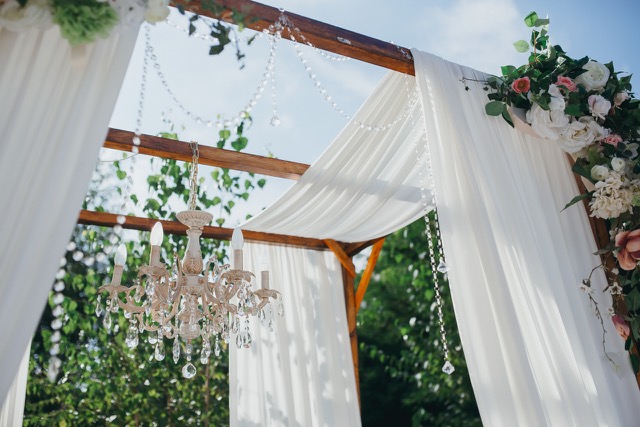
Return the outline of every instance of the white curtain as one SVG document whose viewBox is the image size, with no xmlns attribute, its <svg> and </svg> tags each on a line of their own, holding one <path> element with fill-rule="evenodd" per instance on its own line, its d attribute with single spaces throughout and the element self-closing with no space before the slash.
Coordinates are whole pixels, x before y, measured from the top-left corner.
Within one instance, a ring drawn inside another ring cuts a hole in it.
<svg viewBox="0 0 640 427">
<path fill-rule="evenodd" d="M 55 27 L 47 31 L 32 30 L 16 33 L 0 29 L 0 196 L 3 208 L 0 232 L 2 243 L 0 250 L 0 364 L 0 402 L 4 401 L 21 359 L 39 320 L 60 261 L 74 225 L 100 148 L 104 140 L 113 108 L 136 40 L 137 28 L 121 29 L 105 40 L 99 40 L 92 45 L 71 49 Z"/>
<path fill-rule="evenodd" d="M 424 125 L 419 102 L 411 102 L 410 97 L 415 87 L 415 79 L 396 73 L 389 73 L 385 77 L 359 111 L 326 151 L 313 164 L 294 186 L 271 206 L 250 220 L 244 228 L 268 232 L 318 238 L 330 238 L 347 242 L 363 241 L 387 235 L 413 221 L 423 210 L 419 185 L 416 144 L 421 148 L 424 144 L 422 140 Z M 396 119 L 401 119 L 391 128 L 384 131 L 370 131 L 353 122 L 375 125 L 392 124 Z M 430 192 L 426 197 L 431 200 Z"/>
<path fill-rule="evenodd" d="M 486 94 L 479 85 L 470 84 L 471 90 L 467 92 L 459 80 L 463 77 L 481 80 L 486 76 L 478 72 L 414 50 L 417 83 L 421 91 L 434 175 L 443 244 L 450 268 L 449 275 L 452 297 L 473 386 L 484 424 L 488 426 L 637 426 L 640 415 L 640 394 L 620 339 L 606 314 L 611 299 L 603 295 L 604 277 L 600 272 L 594 275 L 595 298 L 603 315 L 606 334 L 606 351 L 616 363 L 616 368 L 606 358 L 602 343 L 602 329 L 586 297 L 579 289 L 581 282 L 600 261 L 593 253 L 596 248 L 586 214 L 581 204 L 561 212 L 566 203 L 577 194 L 577 188 L 564 153 L 551 142 L 525 136 L 512 129 L 500 119 L 485 116 Z"/>
<path fill-rule="evenodd" d="M 250 427 L 269 427 L 360 426 L 360 420 L 344 299 L 341 267 L 334 255 L 330 252 L 280 246 L 248 243 L 245 247 L 245 267 L 254 272 L 259 271 L 259 261 L 262 251 L 266 251 L 271 261 L 271 288 L 279 290 L 283 294 L 284 318 L 277 315 L 277 304 L 272 304 L 275 329 L 272 333 L 267 325 L 262 325 L 256 319 L 252 320 L 251 331 L 254 343 L 250 349 L 237 349 L 233 342 L 230 346 L 230 400 L 231 426 Z"/>
<path fill-rule="evenodd" d="M 25 393 L 29 372 L 30 345 L 28 345 L 20 363 L 18 370 L 13 382 L 10 387 L 3 404 L 0 408 L 0 427 L 22 427 L 23 413 L 26 395 Z"/>
</svg>

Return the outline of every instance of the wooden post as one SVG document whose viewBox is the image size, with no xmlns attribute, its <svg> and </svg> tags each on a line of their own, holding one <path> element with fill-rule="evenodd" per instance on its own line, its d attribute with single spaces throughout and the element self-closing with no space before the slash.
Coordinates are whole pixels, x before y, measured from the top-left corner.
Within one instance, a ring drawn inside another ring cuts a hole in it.
<svg viewBox="0 0 640 427">
<path fill-rule="evenodd" d="M 383 238 L 375 243 L 370 254 L 366 268 L 360 280 L 357 291 L 355 295 L 355 305 L 356 315 L 359 310 L 361 304 L 366 292 L 376 264 L 382 248 L 384 242 L 384 238 Z"/>
<path fill-rule="evenodd" d="M 349 274 L 348 270 L 342 267 L 346 312 L 350 341 L 353 363 L 356 386 L 357 395 L 359 407 L 361 408 L 360 396 L 359 373 L 358 350 L 358 346 L 356 328 L 356 311 L 354 285 L 354 278 Z"/>
</svg>

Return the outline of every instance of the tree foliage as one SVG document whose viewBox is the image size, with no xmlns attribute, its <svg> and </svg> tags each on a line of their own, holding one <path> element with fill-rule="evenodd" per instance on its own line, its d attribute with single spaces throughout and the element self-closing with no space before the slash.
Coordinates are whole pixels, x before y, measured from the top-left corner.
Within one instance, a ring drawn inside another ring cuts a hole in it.
<svg viewBox="0 0 640 427">
<path fill-rule="evenodd" d="M 132 284 L 135 279 L 137 268 L 149 259 L 149 247 L 139 243 L 148 241 L 148 233 L 141 233 L 131 240 L 123 239 L 122 230 L 80 225 L 75 229 L 58 278 L 64 285 L 64 325 L 61 331 L 62 371 L 55 383 L 49 382 L 46 374 L 49 357 L 53 300 L 51 296 L 40 322 L 40 327 L 33 338 L 24 422 L 24 426 L 111 425 L 141 425 L 174 426 L 189 425 L 220 426 L 228 424 L 228 358 L 225 344 L 219 357 L 212 356 L 205 367 L 195 360 L 199 375 L 187 381 L 181 374 L 184 357 L 175 365 L 171 357 L 171 342 L 165 340 L 166 358 L 159 362 L 153 358 L 154 345 L 143 341 L 149 334 L 142 334 L 139 346 L 131 350 L 124 343 L 128 322 L 121 311 L 111 317 L 117 320 L 109 331 L 95 315 L 98 287 L 110 280 L 113 252 L 122 240 L 127 246 L 129 254 L 122 283 Z M 122 205 L 137 207 L 150 217 L 170 219 L 176 207 L 187 203 L 189 191 L 189 164 L 168 160 L 153 159 L 157 173 L 150 174 L 147 179 L 149 194 L 143 201 L 128 190 L 132 184 L 125 162 L 119 162 L 96 170 L 84 207 L 96 210 L 112 210 L 124 199 L 131 201 Z M 210 196 L 201 184 L 198 195 L 199 207 L 207 209 L 219 209 L 217 224 L 221 226 L 239 198 L 246 200 L 254 187 L 266 185 L 264 180 L 223 169 L 214 169 L 207 179 L 217 191 Z M 247 146 L 247 139 L 243 136 L 244 122 L 232 131 L 228 129 L 220 130 L 217 147 L 241 150 Z M 163 260 L 170 263 L 172 253 L 182 251 L 186 246 L 186 236 L 165 236 L 162 249 Z M 203 253 L 225 258 L 226 242 L 201 239 Z M 178 136 L 171 133 L 163 133 L 165 137 Z"/>
<path fill-rule="evenodd" d="M 359 359 L 363 425 L 368 427 L 381 426 L 482 426 L 466 367 L 447 286 L 441 286 L 444 303 L 443 309 L 451 360 L 456 370 L 451 376 L 442 373 L 443 359 L 435 296 L 424 221 L 420 220 L 387 237 L 358 316 Z"/>
</svg>

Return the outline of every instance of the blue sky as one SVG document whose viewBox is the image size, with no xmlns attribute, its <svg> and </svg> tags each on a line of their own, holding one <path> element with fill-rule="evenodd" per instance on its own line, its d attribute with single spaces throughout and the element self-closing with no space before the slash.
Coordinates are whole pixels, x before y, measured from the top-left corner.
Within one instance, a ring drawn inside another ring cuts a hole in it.
<svg viewBox="0 0 640 427">
<path fill-rule="evenodd" d="M 457 0 L 410 1 L 406 0 L 280 0 L 265 3 L 386 41 L 436 54 L 446 59 L 492 73 L 498 73 L 501 65 L 522 65 L 527 56 L 516 52 L 511 43 L 519 39 L 528 39 L 530 33 L 521 20 L 532 10 L 550 18 L 552 43 L 559 44 L 573 57 L 589 56 L 602 62 L 613 61 L 619 71 L 640 72 L 640 26 L 636 23 L 640 15 L 640 4 L 632 0 L 587 1 Z M 245 68 L 241 72 L 231 50 L 215 57 L 208 57 L 208 44 L 166 24 L 158 24 L 151 29 L 151 39 L 162 70 L 171 89 L 186 108 L 203 117 L 215 117 L 218 113 L 230 118 L 241 111 L 254 92 L 265 69 L 269 47 L 266 36 L 244 49 L 247 56 Z M 283 40 L 278 47 L 276 59 L 276 92 L 280 126 L 268 125 L 271 114 L 271 94 L 268 85 L 253 112 L 254 124 L 247 134 L 250 141 L 249 151 L 264 155 L 270 152 L 280 158 L 312 164 L 348 121 L 332 109 L 317 92 L 296 55 L 292 43 Z M 387 70 L 353 60 L 341 62 L 327 60 L 311 49 L 305 49 L 305 56 L 329 93 L 345 111 L 353 115 Z M 164 90 L 157 76 L 150 71 L 142 131 L 151 134 L 167 129 L 161 120 L 163 112 L 175 123 L 182 140 L 196 139 L 202 144 L 214 144 L 215 131 L 195 123 L 181 112 Z M 143 53 L 143 37 L 140 37 L 111 122 L 112 127 L 134 130 L 135 126 Z M 265 191 L 254 194 L 248 204 L 241 204 L 231 223 L 237 223 L 247 213 L 255 213 L 268 205 L 290 185 L 289 181 L 270 178 Z M 173 25 L 185 29 L 188 24 L 184 17 L 174 13 L 170 19 Z M 136 190 L 140 193 L 145 186 L 144 169 L 134 177 Z M 103 152 L 102 158 L 115 158 L 113 153 Z M 640 82 L 634 78 L 636 89 L 640 92 Z"/>
</svg>

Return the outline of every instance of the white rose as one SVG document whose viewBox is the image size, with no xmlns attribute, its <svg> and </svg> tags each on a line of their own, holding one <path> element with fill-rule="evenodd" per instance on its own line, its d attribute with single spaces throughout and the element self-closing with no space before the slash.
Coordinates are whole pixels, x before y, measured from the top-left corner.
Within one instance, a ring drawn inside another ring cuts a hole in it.
<svg viewBox="0 0 640 427">
<path fill-rule="evenodd" d="M 629 94 L 625 91 L 621 92 L 619 92 L 614 95 L 614 104 L 617 108 L 619 106 L 625 101 L 629 98 Z"/>
<path fill-rule="evenodd" d="M 559 89 L 554 83 L 549 86 L 548 93 L 552 96 L 548 107 L 552 110 L 560 110 L 564 111 L 565 107 L 565 101 L 563 96 Z"/>
<path fill-rule="evenodd" d="M 625 160 L 620 158 L 614 157 L 611 161 L 611 165 L 614 171 L 620 172 L 624 171 L 624 170 L 626 166 L 626 162 Z"/>
<path fill-rule="evenodd" d="M 154 24 L 157 22 L 161 22 L 165 20 L 168 16 L 170 12 L 168 5 L 170 0 L 149 0 L 145 14 L 145 20 L 150 23 Z"/>
<path fill-rule="evenodd" d="M 581 84 L 588 91 L 596 90 L 601 91 L 604 87 L 609 79 L 610 73 L 609 69 L 605 66 L 595 61 L 588 61 L 582 68 L 586 71 L 575 79 L 575 82 Z"/>
<path fill-rule="evenodd" d="M 568 116 L 564 114 L 564 111 L 558 110 L 554 110 L 548 111 L 543 109 L 537 104 L 533 104 L 532 108 L 526 112 L 526 120 L 530 123 L 532 128 L 540 137 L 554 140 L 558 139 L 569 125 L 569 120 Z"/>
<path fill-rule="evenodd" d="M 602 181 L 605 180 L 609 172 L 609 170 L 606 166 L 602 165 L 597 165 L 592 168 L 590 173 L 592 178 L 598 181 Z"/>
<path fill-rule="evenodd" d="M 604 136 L 606 131 L 590 117 L 585 116 L 570 123 L 570 124 L 562 134 L 562 138 L 558 139 L 562 149 L 567 152 L 572 154 L 578 152 L 582 149 L 594 143 L 598 139 Z"/>
<path fill-rule="evenodd" d="M 608 113 L 611 108 L 611 103 L 600 95 L 590 95 L 588 99 L 588 103 L 590 111 L 593 116 L 603 120 Z"/>
<path fill-rule="evenodd" d="M 0 2 L 0 27 L 14 32 L 31 29 L 31 28 L 46 29 L 52 25 L 51 13 L 48 4 L 46 0 L 31 0 L 23 7 L 15 0 L 8 0 L 4 3 Z"/>
</svg>

